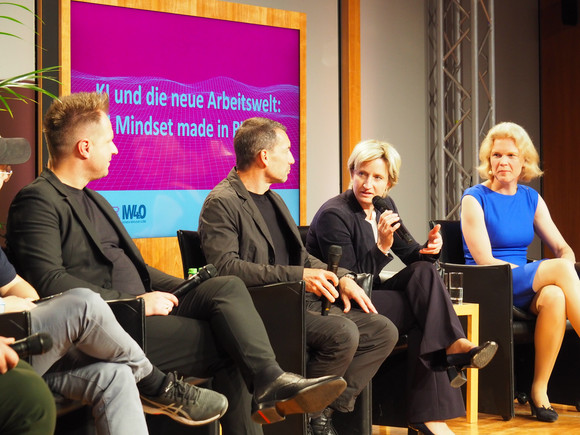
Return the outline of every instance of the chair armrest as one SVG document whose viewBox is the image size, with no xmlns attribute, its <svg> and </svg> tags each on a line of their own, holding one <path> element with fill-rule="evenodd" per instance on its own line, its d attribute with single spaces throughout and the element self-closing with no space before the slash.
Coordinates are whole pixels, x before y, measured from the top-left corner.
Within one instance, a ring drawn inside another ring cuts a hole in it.
<svg viewBox="0 0 580 435">
<path fill-rule="evenodd" d="M 373 275 L 369 273 L 361 273 L 357 275 L 355 280 L 359 286 L 363 289 L 369 298 L 371 297 L 373 282 Z"/>
<path fill-rule="evenodd" d="M 23 311 L 21 312 L 17 312 L 0 314 L 0 335 L 6 337 L 13 337 L 17 340 L 26 338 L 31 334 L 30 311 Z M 29 356 L 26 360 L 30 363 L 31 358 Z"/>
<path fill-rule="evenodd" d="M 248 288 L 255 306 L 263 321 L 278 362 L 283 370 L 305 375 L 306 369 L 306 354 L 305 311 L 305 289 L 303 281 L 287 282 Z"/>
<path fill-rule="evenodd" d="M 125 299 L 111 300 L 107 301 L 117 320 L 126 332 L 140 345 L 144 352 L 146 352 L 145 329 L 145 304 L 143 298 L 135 298 L 131 299 Z"/>
<path fill-rule="evenodd" d="M 31 327 L 30 320 L 30 311 L 23 311 L 21 312 L 5 313 L 0 315 L 0 336 L 13 337 L 18 340 L 28 337 L 30 334 Z"/>
</svg>

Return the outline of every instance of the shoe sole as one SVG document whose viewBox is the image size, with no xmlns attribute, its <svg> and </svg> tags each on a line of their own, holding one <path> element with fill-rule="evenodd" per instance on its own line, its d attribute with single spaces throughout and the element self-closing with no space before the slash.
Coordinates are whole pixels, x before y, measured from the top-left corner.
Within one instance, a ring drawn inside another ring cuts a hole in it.
<svg viewBox="0 0 580 435">
<path fill-rule="evenodd" d="M 471 368 L 483 369 L 494 357 L 497 351 L 498 347 L 497 343 L 492 341 L 472 358 L 470 369 Z"/>
<path fill-rule="evenodd" d="M 346 387 L 346 382 L 342 379 L 333 379 L 320 384 L 310 386 L 299 391 L 295 396 L 282 400 L 262 403 L 258 405 L 258 409 L 251 415 L 254 422 L 261 424 L 269 424 L 283 421 L 287 415 L 305 413 L 314 413 L 322 411 L 342 394 Z"/>
<path fill-rule="evenodd" d="M 220 418 L 226 412 L 224 411 L 204 420 L 195 420 L 175 414 L 176 408 L 170 407 L 170 405 L 165 405 L 159 404 L 144 397 L 141 397 L 143 410 L 146 414 L 155 415 L 165 415 L 182 424 L 190 426 L 201 426 L 212 422 Z"/>
</svg>

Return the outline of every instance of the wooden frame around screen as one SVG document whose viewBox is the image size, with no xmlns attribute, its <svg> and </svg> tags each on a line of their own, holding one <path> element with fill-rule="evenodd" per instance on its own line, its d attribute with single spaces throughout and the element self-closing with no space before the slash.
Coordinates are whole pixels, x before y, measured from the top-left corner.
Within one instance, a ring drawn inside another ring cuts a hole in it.
<svg viewBox="0 0 580 435">
<path fill-rule="evenodd" d="M 299 30 L 300 46 L 300 79 L 299 114 L 300 136 L 299 153 L 300 157 L 299 216 L 300 225 L 306 225 L 306 56 L 306 14 L 302 13 L 214 0 L 175 0 L 171 2 L 160 0 L 74 0 L 82 2 L 171 13 L 231 21 L 271 26 Z M 71 80 L 70 11 L 71 0 L 60 0 L 60 12 L 59 39 L 60 43 L 59 62 L 62 68 L 61 79 L 60 96 L 70 93 Z M 88 24 L 98 27 L 98 23 Z"/>
</svg>

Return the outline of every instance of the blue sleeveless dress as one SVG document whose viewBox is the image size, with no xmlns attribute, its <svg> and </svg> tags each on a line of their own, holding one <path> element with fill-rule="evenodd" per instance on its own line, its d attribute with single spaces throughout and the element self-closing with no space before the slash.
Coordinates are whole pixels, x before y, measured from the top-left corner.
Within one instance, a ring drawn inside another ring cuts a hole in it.
<svg viewBox="0 0 580 435">
<path fill-rule="evenodd" d="M 533 281 L 540 261 L 528 263 L 527 256 L 527 250 L 534 237 L 533 223 L 539 196 L 536 191 L 527 186 L 518 185 L 517 192 L 513 195 L 506 195 L 495 192 L 481 184 L 468 188 L 462 196 L 471 195 L 480 203 L 484 212 L 484 217 L 492 249 L 492 255 L 496 258 L 520 266 L 512 269 L 513 285 L 513 302 L 516 307 L 527 310 L 535 294 L 532 288 Z M 476 264 L 466 244 L 463 238 L 463 245 L 466 264 Z"/>
</svg>

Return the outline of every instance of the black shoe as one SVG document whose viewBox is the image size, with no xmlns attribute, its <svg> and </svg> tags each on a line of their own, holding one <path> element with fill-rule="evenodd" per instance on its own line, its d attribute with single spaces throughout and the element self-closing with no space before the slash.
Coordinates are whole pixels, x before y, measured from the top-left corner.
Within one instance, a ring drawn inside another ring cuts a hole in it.
<svg viewBox="0 0 580 435">
<path fill-rule="evenodd" d="M 408 428 L 422 435 L 436 435 L 423 423 L 410 423 Z"/>
<path fill-rule="evenodd" d="M 326 408 L 319 417 L 311 418 L 309 426 L 309 432 L 313 435 L 338 435 L 335 428 L 333 427 L 331 418 L 333 411 L 331 408 Z"/>
<path fill-rule="evenodd" d="M 487 341 L 482 345 L 473 348 L 467 352 L 463 353 L 450 354 L 446 356 L 447 362 L 449 366 L 455 366 L 459 372 L 466 368 L 475 368 L 480 369 L 485 367 L 493 358 L 499 346 L 493 341 Z"/>
<path fill-rule="evenodd" d="M 555 422 L 558 418 L 558 414 L 551 406 L 547 408 L 543 406 L 538 408 L 537 408 L 534 403 L 530 396 L 529 404 L 530 405 L 532 416 L 536 416 L 539 421 L 544 422 Z"/>
<path fill-rule="evenodd" d="M 168 383 L 159 396 L 151 396 L 141 395 L 141 399 L 144 412 L 150 414 L 164 414 L 177 421 L 183 424 L 194 426 L 206 424 L 220 418 L 226 411 L 228 407 L 228 403 L 226 397 L 221 394 L 214 391 L 185 383 L 182 379 L 178 379 L 176 373 L 168 373 L 167 376 Z"/>
<path fill-rule="evenodd" d="M 263 390 L 254 392 L 254 401 L 252 413 L 252 419 L 256 422 L 262 424 L 269 424 L 284 420 L 286 415 L 301 413 L 314 413 L 322 411 L 342 393 L 346 387 L 344 379 L 338 376 L 326 376 L 318 378 L 310 379 L 291 373 L 285 372 Z"/>
</svg>

